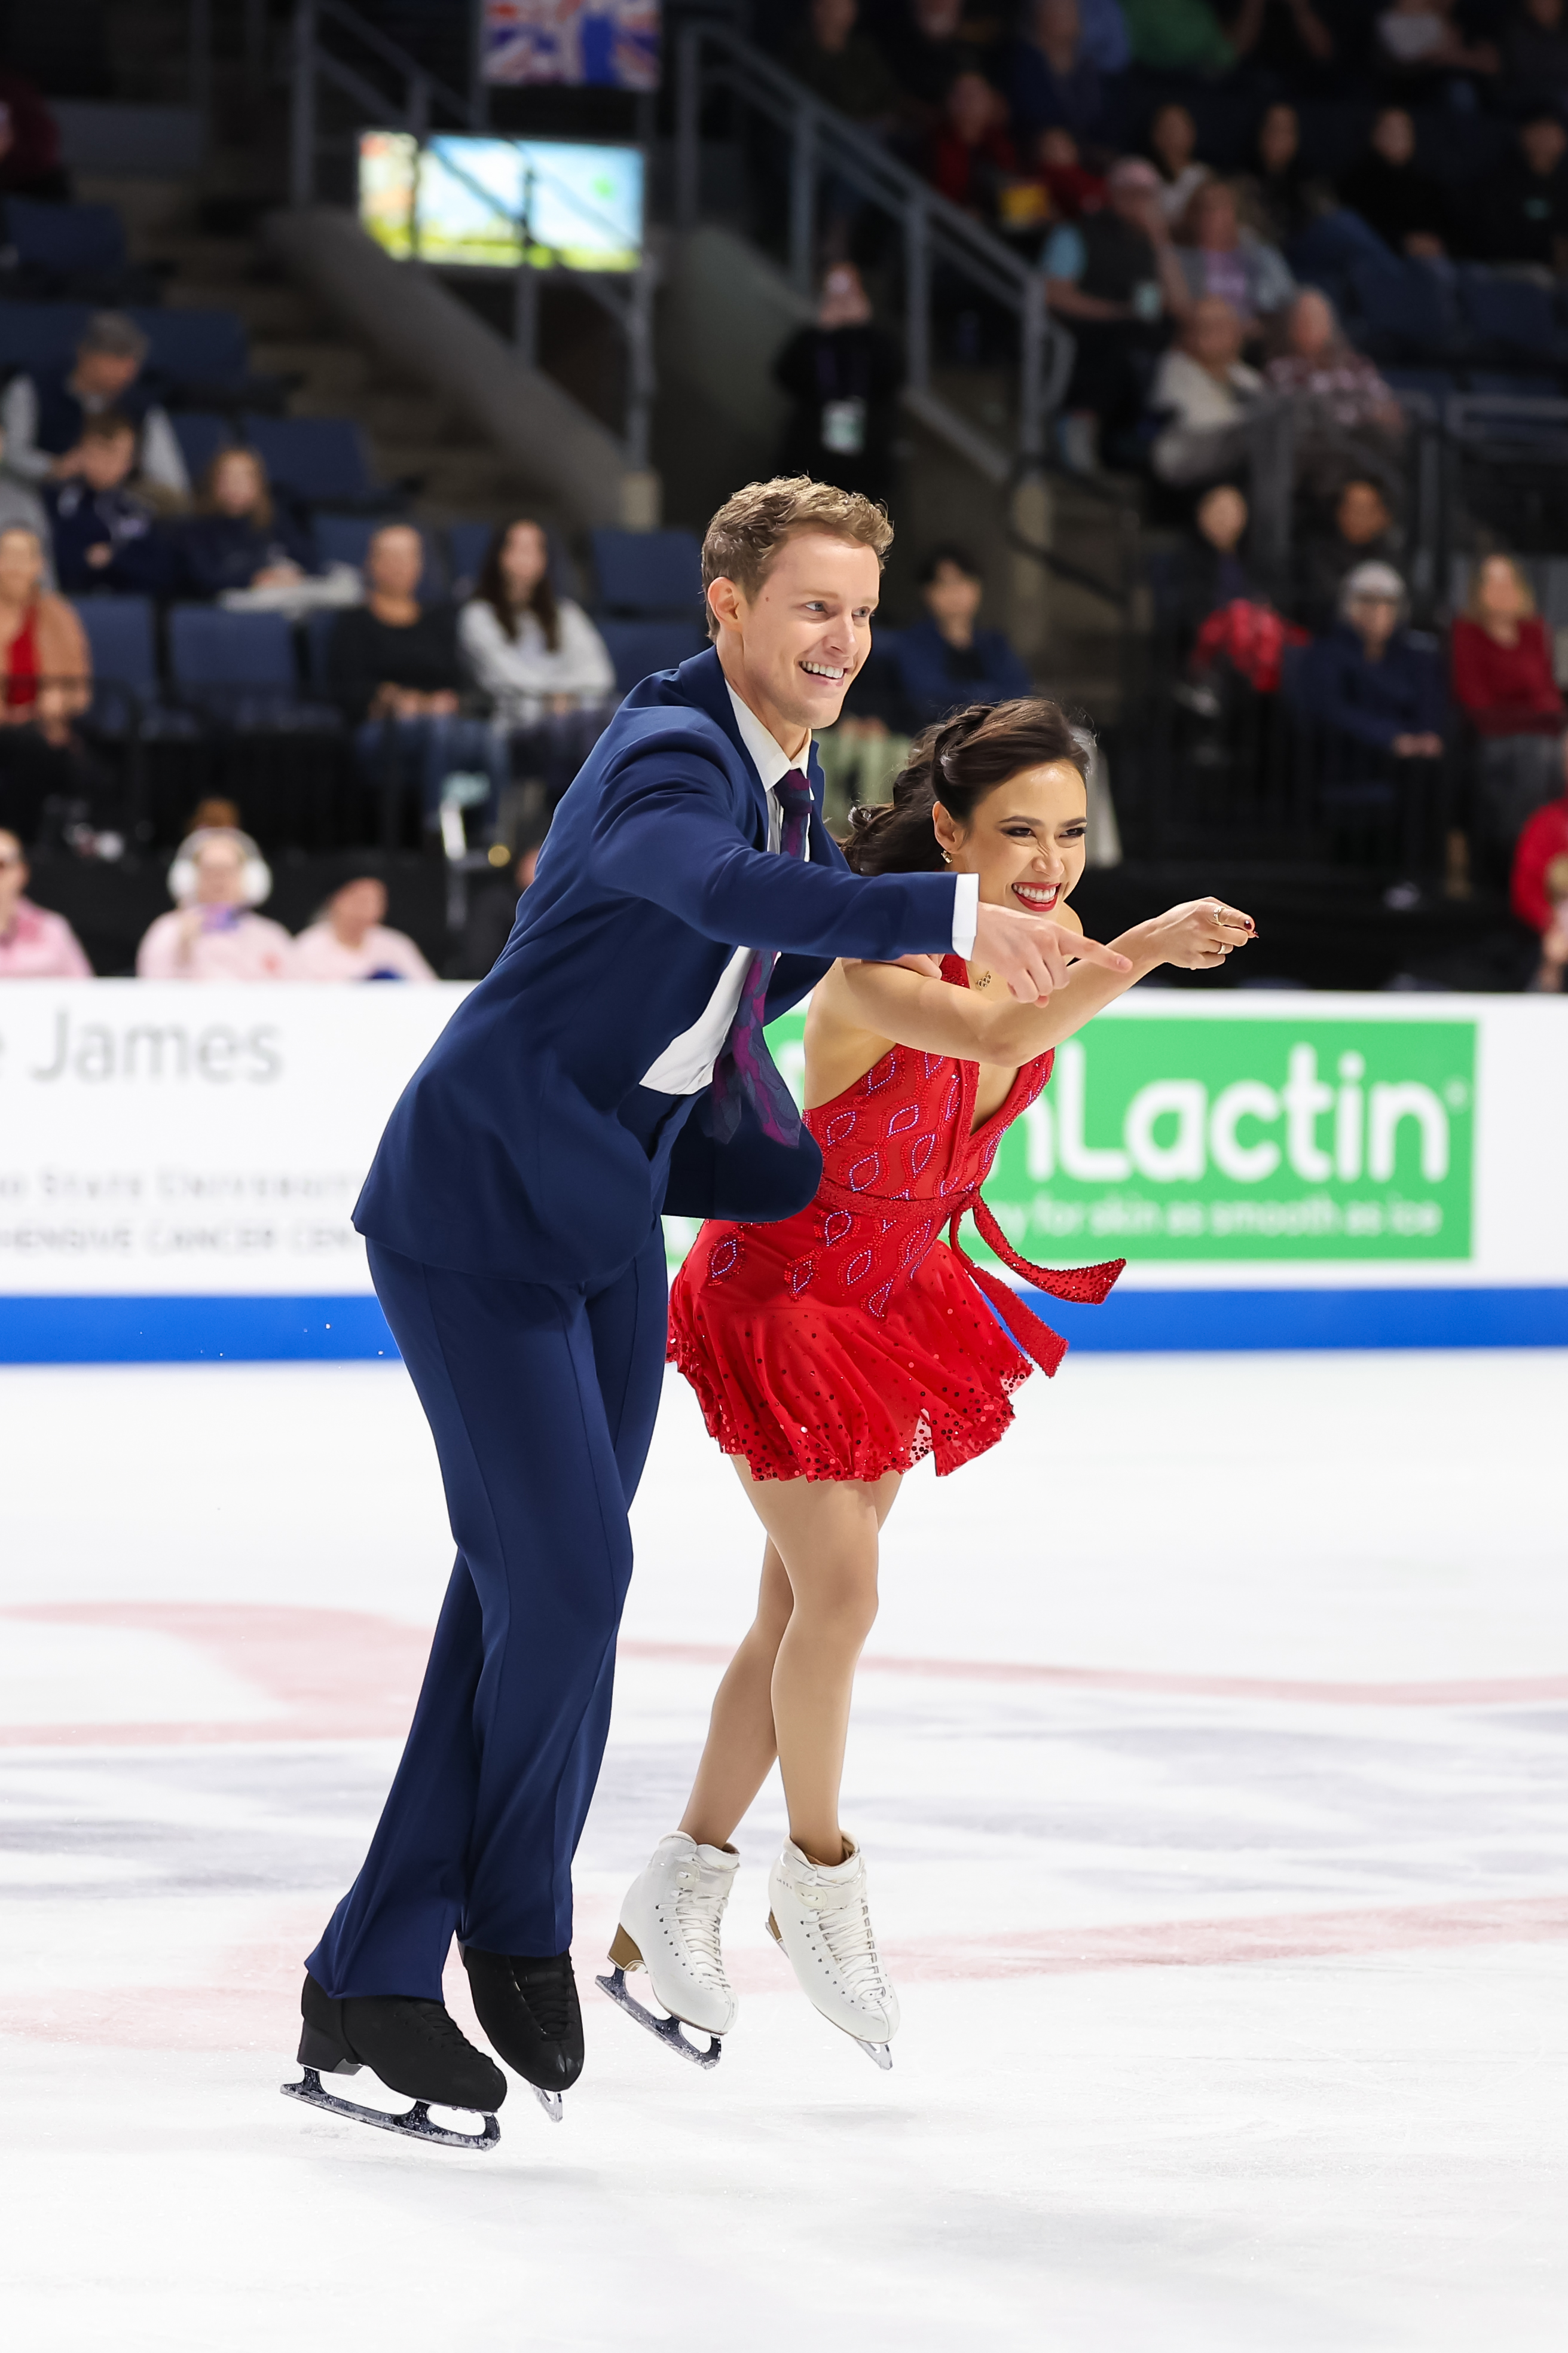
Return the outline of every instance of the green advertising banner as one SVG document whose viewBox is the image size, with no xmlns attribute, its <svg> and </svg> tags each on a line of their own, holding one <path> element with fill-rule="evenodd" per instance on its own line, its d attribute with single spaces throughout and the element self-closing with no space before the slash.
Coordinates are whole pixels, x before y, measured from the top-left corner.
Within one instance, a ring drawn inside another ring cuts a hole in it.
<svg viewBox="0 0 1568 2353">
<path fill-rule="evenodd" d="M 1005 1138 L 985 1197 L 1016 1249 L 1044 1262 L 1121 1256 L 1134 1260 L 1466 1260 L 1471 1256 L 1476 1024 L 1468 1020 L 1126 1017 L 1100 1019 L 1059 1050 L 1050 1086 Z M 769 1038 L 781 1070 L 798 1092 L 804 1071 L 803 1017 L 798 1011 L 772 1026 Z"/>
</svg>

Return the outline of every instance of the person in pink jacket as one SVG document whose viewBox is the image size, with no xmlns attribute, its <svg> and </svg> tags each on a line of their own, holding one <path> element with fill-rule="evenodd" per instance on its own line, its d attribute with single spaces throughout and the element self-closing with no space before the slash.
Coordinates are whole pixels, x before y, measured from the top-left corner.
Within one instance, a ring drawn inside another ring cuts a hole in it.
<svg viewBox="0 0 1568 2353">
<path fill-rule="evenodd" d="M 351 982 L 390 980 L 432 983 L 437 976 L 411 938 L 385 924 L 388 897 L 384 883 L 372 874 L 351 875 L 332 894 L 318 920 L 297 936 L 289 977 L 299 981 Z"/>
<path fill-rule="evenodd" d="M 0 828 L 0 978 L 92 978 L 93 969 L 68 923 L 61 914 L 36 906 L 23 895 L 30 875 L 22 843 L 15 834 Z"/>
<path fill-rule="evenodd" d="M 156 919 L 144 934 L 136 955 L 137 976 L 153 980 L 265 981 L 290 978 L 294 943 L 286 928 L 253 912 L 271 892 L 271 874 L 250 837 L 231 828 L 207 828 L 189 835 L 177 852 L 167 880 L 176 909 Z"/>
</svg>

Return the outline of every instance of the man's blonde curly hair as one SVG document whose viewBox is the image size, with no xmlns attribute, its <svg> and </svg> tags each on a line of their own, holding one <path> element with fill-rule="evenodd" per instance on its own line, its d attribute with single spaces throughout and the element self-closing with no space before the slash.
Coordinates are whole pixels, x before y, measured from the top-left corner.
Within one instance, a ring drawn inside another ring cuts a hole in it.
<svg viewBox="0 0 1568 2353">
<path fill-rule="evenodd" d="M 712 517 L 702 543 L 701 572 L 705 607 L 710 586 L 720 578 L 732 579 L 749 599 L 755 597 L 788 539 L 810 530 L 872 549 L 882 565 L 894 537 L 885 508 L 863 496 L 799 475 L 750 483 L 733 494 Z M 707 607 L 708 634 L 716 638 L 719 626 Z"/>
</svg>

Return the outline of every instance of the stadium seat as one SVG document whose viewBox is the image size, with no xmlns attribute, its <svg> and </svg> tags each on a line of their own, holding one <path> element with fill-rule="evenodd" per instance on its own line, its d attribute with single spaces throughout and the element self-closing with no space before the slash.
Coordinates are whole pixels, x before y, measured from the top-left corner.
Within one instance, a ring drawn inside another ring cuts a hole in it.
<svg viewBox="0 0 1568 2353">
<path fill-rule="evenodd" d="M 304 641 L 307 674 L 312 688 L 320 692 L 326 687 L 328 646 L 342 608 L 321 607 L 309 612 L 304 621 Z"/>
<path fill-rule="evenodd" d="M 1457 324 L 1447 283 L 1435 269 L 1419 261 L 1392 259 L 1386 263 L 1370 260 L 1356 263 L 1349 275 L 1358 315 L 1357 341 L 1374 356 L 1440 363 L 1452 353 L 1457 343 Z"/>
<path fill-rule="evenodd" d="M 1474 350 L 1505 365 L 1517 362 L 1550 368 L 1558 352 L 1558 333 L 1551 293 L 1538 284 L 1478 268 L 1466 268 L 1458 273 L 1461 303 Z"/>
<path fill-rule="evenodd" d="M 1457 388 L 1457 381 L 1452 372 L 1441 369 L 1400 366 L 1390 364 L 1383 370 L 1385 380 L 1396 394 L 1415 396 L 1433 405 L 1437 414 L 1441 415 L 1444 402 Z"/>
<path fill-rule="evenodd" d="M 370 540 L 375 532 L 384 526 L 389 518 L 365 514 L 351 515 L 318 512 L 312 519 L 311 530 L 317 555 L 323 564 L 342 563 L 363 568 Z M 418 587 L 423 598 L 434 600 L 445 595 L 446 580 L 438 545 L 432 533 L 417 524 L 408 526 L 419 530 L 426 557 Z"/>
<path fill-rule="evenodd" d="M 215 457 L 225 448 L 235 446 L 235 436 L 228 418 L 215 413 L 193 410 L 174 412 L 169 418 L 193 484 L 197 483 Z"/>
<path fill-rule="evenodd" d="M 110 205 L 36 201 L 12 195 L 5 202 L 5 235 L 22 265 L 67 276 L 76 273 L 100 273 L 111 279 L 126 270 L 127 259 L 123 230 L 118 210 Z"/>
<path fill-rule="evenodd" d="M 76 302 L 0 301 L 0 372 L 36 371 L 68 363 L 91 311 L 87 304 Z"/>
<path fill-rule="evenodd" d="M 275 417 L 248 413 L 242 418 L 246 439 L 261 454 L 275 486 L 310 505 L 371 505 L 386 494 L 372 475 L 360 427 L 347 417 Z"/>
<path fill-rule="evenodd" d="M 291 715 L 297 701 L 297 671 L 291 627 L 279 614 L 230 611 L 206 605 L 180 605 L 170 610 L 168 638 L 171 677 L 184 700 L 210 717 L 240 728 L 276 725 Z"/>
<path fill-rule="evenodd" d="M 700 544 L 693 533 L 677 529 L 637 533 L 600 528 L 591 533 L 599 613 L 643 617 L 699 613 L 701 606 Z"/>
<path fill-rule="evenodd" d="M 149 365 L 181 386 L 241 390 L 248 378 L 248 343 L 245 323 L 237 314 L 225 310 L 136 308 L 131 314 L 150 340 Z"/>
<path fill-rule="evenodd" d="M 1472 368 L 1467 375 L 1468 387 L 1472 393 L 1512 399 L 1554 400 L 1560 397 L 1561 388 L 1557 378 L 1553 374 L 1509 372 Z"/>
<path fill-rule="evenodd" d="M 673 667 L 703 649 L 707 641 L 697 623 L 668 619 L 603 619 L 597 625 L 615 668 L 617 691 L 624 694 L 649 673 Z"/>
<path fill-rule="evenodd" d="M 153 603 L 147 597 L 104 595 L 73 602 L 87 638 L 92 660 L 94 692 L 90 718 L 96 726 L 120 733 L 159 701 Z"/>
</svg>

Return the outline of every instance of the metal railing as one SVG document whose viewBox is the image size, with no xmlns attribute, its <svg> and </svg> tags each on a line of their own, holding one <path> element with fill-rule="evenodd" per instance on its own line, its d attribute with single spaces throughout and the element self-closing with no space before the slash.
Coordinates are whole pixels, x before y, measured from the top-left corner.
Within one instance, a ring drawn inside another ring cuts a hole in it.
<svg viewBox="0 0 1568 2353">
<path fill-rule="evenodd" d="M 759 114 L 788 141 L 787 270 L 800 294 L 813 293 L 818 267 L 817 227 L 826 188 L 843 188 L 893 224 L 900 242 L 907 409 L 993 484 L 1006 487 L 1019 458 L 1037 459 L 1044 448 L 1050 412 L 1058 405 L 1074 356 L 1073 340 L 1049 317 L 1042 276 L 991 231 L 932 189 L 879 142 L 811 93 L 726 26 L 700 21 L 686 24 L 679 34 L 676 60 L 676 208 L 678 227 L 691 229 L 701 220 L 702 116 L 709 98 L 722 90 Z M 959 290 L 981 296 L 1016 323 L 1016 408 L 1010 440 L 997 438 L 934 387 L 936 304 Z"/>
<path fill-rule="evenodd" d="M 290 202 L 297 208 L 318 201 L 321 161 L 354 153 L 360 127 L 405 132 L 420 142 L 443 131 L 483 134 L 487 129 L 484 106 L 449 86 L 342 0 L 297 0 L 291 32 Z M 657 268 L 646 249 L 637 269 L 615 274 L 540 265 L 523 257 L 515 269 L 467 267 L 455 272 L 468 278 L 512 280 L 512 340 L 526 365 L 539 365 L 539 293 L 542 280 L 568 280 L 606 311 L 626 341 L 627 362 L 623 439 L 626 466 L 639 471 L 647 468 L 656 379 L 652 318 Z M 447 168 L 471 195 L 520 231 L 519 257 L 528 255 L 527 206 L 521 222 L 478 180 L 449 160 Z M 322 93 L 345 101 L 350 131 L 322 130 Z M 416 256 L 405 266 L 444 269 Z"/>
</svg>

